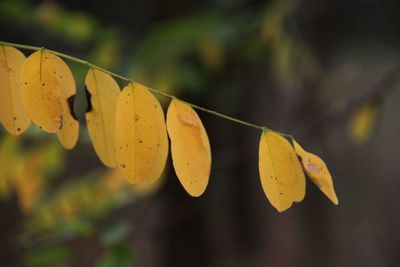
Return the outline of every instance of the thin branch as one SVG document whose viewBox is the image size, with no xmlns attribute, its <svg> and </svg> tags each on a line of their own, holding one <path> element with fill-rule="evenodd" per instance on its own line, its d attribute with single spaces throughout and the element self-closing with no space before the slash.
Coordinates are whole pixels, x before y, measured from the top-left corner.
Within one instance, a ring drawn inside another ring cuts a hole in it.
<svg viewBox="0 0 400 267">
<path fill-rule="evenodd" d="M 2 41 L 0 41 L 0 45 L 5 45 L 27 50 L 31 50 L 35 51 L 45 49 L 51 53 L 58 56 L 77 63 L 86 65 L 90 68 L 93 68 L 108 74 L 114 77 L 129 83 L 133 82 L 133 80 L 105 69 L 89 62 L 85 60 L 75 57 L 56 51 L 52 50 L 42 47 L 13 43 Z M 268 129 L 267 127 L 261 126 L 232 117 L 200 106 L 194 104 L 183 100 L 179 100 L 189 105 L 194 108 L 230 121 L 260 130 Z M 179 99 L 174 96 L 167 93 L 163 92 L 157 90 L 146 86 L 150 91 L 156 94 L 169 98 L 174 99 L 174 98 Z M 278 133 L 288 137 L 292 136 L 282 133 Z"/>
</svg>

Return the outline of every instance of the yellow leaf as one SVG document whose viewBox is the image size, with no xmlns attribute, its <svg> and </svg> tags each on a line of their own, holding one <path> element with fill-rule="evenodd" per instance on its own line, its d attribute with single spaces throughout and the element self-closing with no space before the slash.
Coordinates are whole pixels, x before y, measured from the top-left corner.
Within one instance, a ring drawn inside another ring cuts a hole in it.
<svg viewBox="0 0 400 267">
<path fill-rule="evenodd" d="M 115 142 L 114 138 L 115 130 L 115 115 L 117 102 L 120 92 L 120 88 L 114 79 L 108 74 L 91 68 L 87 74 L 85 81 L 88 99 L 89 108 L 86 112 L 86 118 L 89 135 L 95 150 L 101 161 L 108 167 L 116 167 L 115 154 Z"/>
<path fill-rule="evenodd" d="M 319 188 L 335 205 L 338 205 L 338 199 L 335 192 L 331 175 L 325 163 L 322 159 L 315 155 L 306 151 L 294 140 L 293 141 L 294 147 L 297 154 L 301 159 L 303 167 L 305 171 L 309 177 Z"/>
<path fill-rule="evenodd" d="M 366 142 L 369 137 L 376 123 L 377 119 L 378 112 L 376 104 L 370 102 L 362 105 L 355 110 L 351 117 L 349 127 L 349 132 L 351 140 L 356 144 L 362 144 Z"/>
<path fill-rule="evenodd" d="M 282 212 L 290 208 L 293 202 L 300 202 L 304 199 L 305 193 L 305 178 L 301 165 L 293 148 L 287 140 L 277 133 L 268 130 L 264 130 L 261 136 L 259 148 L 259 170 L 263 189 L 270 203 L 280 212 Z"/>
<path fill-rule="evenodd" d="M 173 164 L 176 174 L 185 190 L 192 196 L 197 197 L 203 194 L 208 184 L 211 166 L 211 150 L 207 134 L 201 120 L 191 106 L 179 100 L 173 99 L 169 106 L 167 114 L 167 126 L 168 132 L 171 142 L 171 149 Z"/>
<path fill-rule="evenodd" d="M 9 46 L 0 46 L 0 120 L 8 132 L 13 135 L 20 135 L 28 129 L 31 123 L 30 119 L 22 103 L 20 91 L 20 71 L 25 58 L 25 56 L 18 50 Z"/>
<path fill-rule="evenodd" d="M 46 132 L 54 133 L 60 130 L 62 126 L 63 116 L 63 110 L 61 100 L 60 77 L 61 73 L 57 73 L 59 62 L 54 55 L 45 50 L 39 50 L 27 58 L 21 68 L 21 94 L 24 105 L 32 121 Z"/>
<path fill-rule="evenodd" d="M 78 140 L 79 132 L 79 123 L 74 113 L 73 106 L 76 94 L 76 87 L 73 75 L 72 75 L 71 71 L 65 62 L 60 58 L 54 55 L 52 55 L 56 64 L 56 67 L 53 71 L 59 81 L 60 98 L 62 107 L 62 120 L 61 129 L 57 133 L 58 139 L 65 149 L 72 149 L 76 144 Z"/>
<path fill-rule="evenodd" d="M 73 76 L 69 68 L 62 59 L 46 50 L 42 49 L 34 53 L 26 59 L 21 69 L 21 93 L 24 105 L 32 121 L 46 132 L 56 133 L 59 140 L 66 149 L 70 149 L 74 147 L 77 141 L 79 132 L 79 124 L 74 115 L 73 110 L 73 103 L 76 93 L 76 88 Z"/>
<path fill-rule="evenodd" d="M 130 83 L 122 91 L 118 99 L 116 111 L 115 143 L 116 147 L 116 162 L 122 176 L 131 184 L 137 184 L 144 181 L 151 183 L 157 180 L 163 172 L 168 154 L 168 142 L 163 111 L 161 105 L 151 92 L 144 86 L 134 83 Z"/>
</svg>

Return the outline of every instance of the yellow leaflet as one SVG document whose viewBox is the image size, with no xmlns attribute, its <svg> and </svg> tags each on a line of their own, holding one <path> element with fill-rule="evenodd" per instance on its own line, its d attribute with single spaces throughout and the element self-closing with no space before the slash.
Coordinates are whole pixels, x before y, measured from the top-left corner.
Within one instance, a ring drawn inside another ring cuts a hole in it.
<svg viewBox="0 0 400 267">
<path fill-rule="evenodd" d="M 185 103 L 173 98 L 169 106 L 167 114 L 167 126 L 168 132 L 171 142 L 171 149 L 173 164 L 176 174 L 184 188 L 190 195 L 196 197 L 203 194 L 208 184 L 211 166 L 211 150 L 207 134 L 203 125 L 197 114 L 192 107 Z"/>
<path fill-rule="evenodd" d="M 322 159 L 315 155 L 306 151 L 294 140 L 293 141 L 294 147 L 297 154 L 301 159 L 303 167 L 305 171 L 310 178 L 329 199 L 336 205 L 338 205 L 338 199 L 335 192 L 331 175 L 326 165 Z"/>
<path fill-rule="evenodd" d="M 20 92 L 20 71 L 25 58 L 25 56 L 18 50 L 9 46 L 0 46 L 0 121 L 9 133 L 13 135 L 19 135 L 26 131 L 29 127 L 31 122 L 23 105 Z"/>
<path fill-rule="evenodd" d="M 305 193 L 305 177 L 301 165 L 293 148 L 285 138 L 275 132 L 264 130 L 261 136 L 259 148 L 259 170 L 263 189 L 270 203 L 280 212 L 282 212 L 290 208 L 293 202 L 300 202 L 304 199 Z"/>
<path fill-rule="evenodd" d="M 39 50 L 27 58 L 22 66 L 20 79 L 21 83 L 21 94 L 24 105 L 32 121 L 46 132 L 54 133 L 60 130 L 62 126 L 63 116 L 63 110 L 61 102 L 60 75 L 56 72 L 58 62 L 53 58 L 56 57 L 45 50 Z"/>
<path fill-rule="evenodd" d="M 115 141 L 116 149 L 116 160 L 118 168 L 123 176 L 130 184 L 137 184 L 143 182 L 152 183 L 158 179 L 163 172 L 168 154 L 168 142 L 166 129 L 164 115 L 161 105 L 151 92 L 144 86 L 134 83 L 130 83 L 122 91 L 118 99 L 116 111 Z"/>
<path fill-rule="evenodd" d="M 77 141 L 79 132 L 79 125 L 73 114 L 73 103 L 76 92 L 76 88 L 74 79 L 70 70 L 63 60 L 47 51 L 43 49 L 34 53 L 26 59 L 21 69 L 21 93 L 24 105 L 32 121 L 45 131 L 52 133 L 57 132 L 57 136 L 61 143 L 66 149 L 70 149 L 74 147 Z"/>
<path fill-rule="evenodd" d="M 71 71 L 65 62 L 60 58 L 52 54 L 48 53 L 52 58 L 52 59 L 55 64 L 53 71 L 53 73 L 58 80 L 60 93 L 60 97 L 62 108 L 62 119 L 63 117 L 61 128 L 57 133 L 58 139 L 65 149 L 72 149 L 76 144 L 78 140 L 79 132 L 79 124 L 76 118 L 73 110 L 73 106 L 76 94 L 76 87 L 73 75 L 72 75 Z"/>
<path fill-rule="evenodd" d="M 369 137 L 376 123 L 377 119 L 378 112 L 376 104 L 369 102 L 371 103 L 366 103 L 357 108 L 351 117 L 349 127 L 349 131 L 350 137 L 353 142 L 357 144 L 362 144 L 366 142 Z"/>
<path fill-rule="evenodd" d="M 115 113 L 118 97 L 120 93 L 120 88 L 114 79 L 108 74 L 91 68 L 88 72 L 85 81 L 88 99 L 89 108 L 86 112 L 86 118 L 89 135 L 95 150 L 101 161 L 108 167 L 116 167 L 115 154 L 115 142 L 114 138 L 115 130 Z"/>
</svg>

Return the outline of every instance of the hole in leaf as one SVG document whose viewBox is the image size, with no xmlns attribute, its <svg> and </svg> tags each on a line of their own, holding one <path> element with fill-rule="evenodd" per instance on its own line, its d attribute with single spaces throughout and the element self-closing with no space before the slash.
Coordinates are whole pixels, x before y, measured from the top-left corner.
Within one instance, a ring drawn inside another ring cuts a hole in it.
<svg viewBox="0 0 400 267">
<path fill-rule="evenodd" d="M 77 118 L 73 108 L 73 106 L 76 95 L 71 95 L 73 96 L 70 96 L 67 100 L 70 113 L 72 117 L 76 120 L 77 120 Z"/>
<path fill-rule="evenodd" d="M 91 95 L 89 91 L 88 92 L 86 85 L 85 87 L 85 91 L 87 102 L 87 106 L 85 112 L 86 113 L 90 112 L 92 110 Z"/>
</svg>

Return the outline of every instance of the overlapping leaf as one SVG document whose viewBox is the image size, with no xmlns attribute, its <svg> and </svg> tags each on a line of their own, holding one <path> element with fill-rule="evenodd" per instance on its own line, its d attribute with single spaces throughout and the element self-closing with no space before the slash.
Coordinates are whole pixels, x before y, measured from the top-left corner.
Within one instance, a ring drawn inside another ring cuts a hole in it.
<svg viewBox="0 0 400 267">
<path fill-rule="evenodd" d="M 73 106 L 76 94 L 76 88 L 74 79 L 70 70 L 66 64 L 59 58 L 58 59 L 60 60 L 58 74 L 59 72 L 61 83 L 60 81 L 61 97 L 61 101 L 63 113 L 63 118 L 61 130 L 57 132 L 58 139 L 65 149 L 72 149 L 76 144 L 78 140 L 79 132 L 79 123 L 74 113 Z"/>
<path fill-rule="evenodd" d="M 301 159 L 303 168 L 309 177 L 319 188 L 335 205 L 338 205 L 338 199 L 334 189 L 332 178 L 330 173 L 324 161 L 318 156 L 313 154 L 306 151 L 294 140 L 293 141 L 294 147 L 297 154 Z"/>
<path fill-rule="evenodd" d="M 164 115 L 161 105 L 151 92 L 144 86 L 134 83 L 130 83 L 122 91 L 118 99 L 116 111 L 115 141 L 116 149 L 116 158 L 117 166 L 123 176 L 128 182 L 133 184 L 146 183 L 152 183 L 158 179 L 164 169 L 168 153 L 168 142 L 166 129 Z"/>
<path fill-rule="evenodd" d="M 0 46 L 0 121 L 8 132 L 13 135 L 19 135 L 26 131 L 29 127 L 31 122 L 25 109 L 22 103 L 20 91 L 20 82 L 19 80 L 21 67 L 26 57 L 18 50 L 13 47 L 7 46 Z"/>
<path fill-rule="evenodd" d="M 86 118 L 89 135 L 95 150 L 101 161 L 108 167 L 116 167 L 115 154 L 115 141 L 114 137 L 115 131 L 115 118 L 117 101 L 120 93 L 120 88 L 114 79 L 108 74 L 91 68 L 88 72 L 85 80 L 88 99 L 89 108 L 86 112 Z"/>
<path fill-rule="evenodd" d="M 280 212 L 282 212 L 290 208 L 293 202 L 300 202 L 304 199 L 305 193 L 305 177 L 301 165 L 293 148 L 289 142 L 283 137 L 277 133 L 268 130 L 264 130 L 261 136 L 259 148 L 259 172 L 263 189 L 270 203 Z"/>
<path fill-rule="evenodd" d="M 55 62 L 53 56 L 45 50 L 37 51 L 27 58 L 22 66 L 21 73 L 21 93 L 24 105 L 32 121 L 46 132 L 55 133 L 62 127 L 62 113 L 63 113 L 60 96 L 59 81 L 55 72 L 57 62 Z"/>
<path fill-rule="evenodd" d="M 46 132 L 57 133 L 58 138 L 64 147 L 68 149 L 72 148 L 77 142 L 79 130 L 79 125 L 73 114 L 73 102 L 76 92 L 76 88 L 74 79 L 70 70 L 63 60 L 46 50 L 42 49 L 37 51 L 27 58 L 21 68 L 21 93 L 24 105 L 32 121 Z"/>
<path fill-rule="evenodd" d="M 201 121 L 197 114 L 190 105 L 178 100 L 173 99 L 169 106 L 167 114 L 167 126 L 168 132 L 171 142 L 171 150 L 174 168 L 179 179 L 185 190 L 192 196 L 199 196 L 203 194 L 208 184 L 211 166 L 211 150 L 207 134 Z"/>
</svg>

